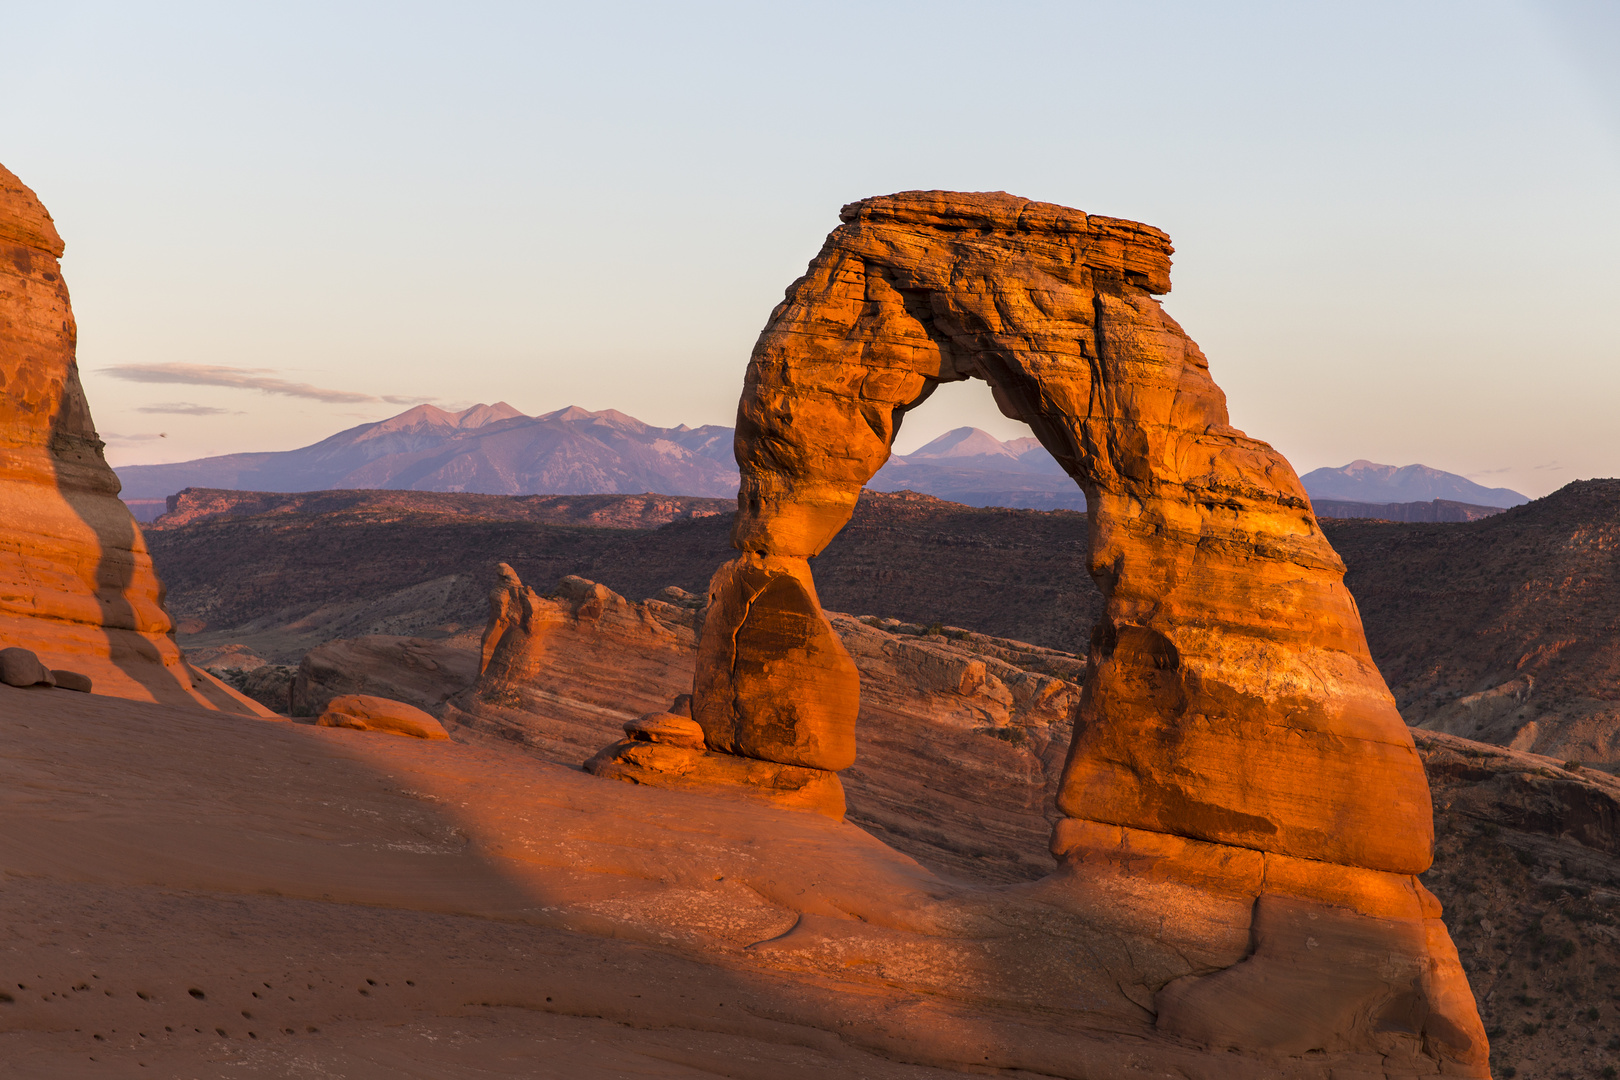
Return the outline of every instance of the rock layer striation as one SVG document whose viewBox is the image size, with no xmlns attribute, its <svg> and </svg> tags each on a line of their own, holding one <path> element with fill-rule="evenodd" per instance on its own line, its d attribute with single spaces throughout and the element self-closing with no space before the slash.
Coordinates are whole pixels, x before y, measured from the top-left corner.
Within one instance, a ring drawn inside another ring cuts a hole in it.
<svg viewBox="0 0 1620 1080">
<path fill-rule="evenodd" d="M 75 364 L 76 326 L 58 261 L 64 246 L 48 213 L 32 191 L 0 165 L 0 518 L 8 524 L 0 548 L 0 642 L 32 649 L 48 664 L 88 674 L 98 693 L 254 713 L 262 709 L 186 663 L 172 638 L 162 592 L 137 524 L 118 496 L 119 484 L 103 455 Z"/>
<path fill-rule="evenodd" d="M 1436 903 L 1415 878 L 1431 864 L 1432 816 L 1426 779 L 1410 735 L 1369 655 L 1358 612 L 1293 468 L 1274 449 L 1234 428 L 1203 354 L 1154 299 L 1169 290 L 1169 237 L 1152 227 L 994 193 L 911 192 L 854 203 L 767 323 L 749 362 L 735 429 L 741 484 L 732 537 L 742 554 L 714 575 L 699 652 L 692 710 L 711 749 L 766 762 L 836 771 L 852 761 L 859 679 L 817 605 L 809 564 L 850 518 L 861 488 L 886 461 L 903 418 L 943 382 L 984 379 L 1005 415 L 1024 421 L 1084 492 L 1090 515 L 1090 571 L 1105 595 L 1060 790 L 1053 846 L 1080 893 L 1124 893 L 1165 915 L 1154 937 L 1179 955 L 1148 978 L 1160 1030 L 1204 1045 L 1291 1054 L 1355 1049 L 1411 1061 L 1390 1072 L 1485 1074 L 1487 1041 Z"/>
</svg>

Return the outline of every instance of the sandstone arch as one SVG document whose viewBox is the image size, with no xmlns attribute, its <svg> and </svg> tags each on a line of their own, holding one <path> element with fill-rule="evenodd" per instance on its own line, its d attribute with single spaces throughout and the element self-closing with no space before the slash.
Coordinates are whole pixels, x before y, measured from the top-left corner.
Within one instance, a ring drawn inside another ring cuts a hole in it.
<svg viewBox="0 0 1620 1080">
<path fill-rule="evenodd" d="M 752 353 L 738 410 L 736 452 L 743 479 L 731 538 L 741 554 L 713 577 L 694 681 L 693 709 L 708 750 L 690 751 L 682 781 L 751 782 L 743 762 L 777 768 L 766 794 L 839 815 L 843 800 L 825 798 L 826 781 L 854 761 L 857 673 L 819 607 L 809 563 L 849 519 L 862 486 L 884 463 L 901 420 L 942 382 L 982 378 L 1005 414 L 1025 421 L 1084 491 L 1090 508 L 1091 572 L 1106 597 L 1062 782 L 1053 845 L 1076 890 L 1101 898 L 1090 916 L 1191 953 L 1228 950 L 1215 968 L 1159 976 L 1152 1005 L 1161 1030 L 1206 1044 L 1293 1053 L 1332 1048 L 1384 1053 L 1399 1043 L 1466 1075 L 1483 1075 L 1487 1047 L 1470 992 L 1434 900 L 1414 877 L 1431 863 L 1432 811 L 1426 779 L 1409 734 L 1369 654 L 1356 608 L 1293 468 L 1273 448 L 1234 429 L 1203 354 L 1153 298 L 1169 290 L 1170 240 L 1151 227 L 1005 195 L 908 192 L 855 202 L 770 318 Z M 1212 895 L 1241 915 L 1185 917 Z M 1141 907 L 1184 913 L 1159 920 L 1150 934 L 1140 927 Z M 597 771 L 659 784 L 627 762 L 608 768 Z"/>
<path fill-rule="evenodd" d="M 942 381 L 983 378 L 1006 415 L 1025 421 L 1082 488 L 1091 507 L 1092 571 L 1106 596 L 1106 616 L 1092 639 L 1092 672 L 1060 804 L 1069 817 L 1400 873 L 1421 872 L 1431 860 L 1428 788 L 1410 737 L 1368 653 L 1356 608 L 1291 466 L 1272 448 L 1233 429 L 1203 354 L 1153 298 L 1169 290 L 1169 238 L 1154 228 L 1001 195 L 916 192 L 853 203 L 813 263 L 772 315 L 752 355 L 739 408 L 736 446 L 743 479 L 732 540 L 745 554 L 717 578 L 718 623 L 705 637 L 695 712 L 716 747 L 767 760 L 837 771 L 853 760 L 853 677 L 819 629 L 808 562 L 848 520 L 862 486 L 884 462 L 901 419 Z M 771 651 L 802 639 L 810 655 L 794 666 Z"/>
</svg>

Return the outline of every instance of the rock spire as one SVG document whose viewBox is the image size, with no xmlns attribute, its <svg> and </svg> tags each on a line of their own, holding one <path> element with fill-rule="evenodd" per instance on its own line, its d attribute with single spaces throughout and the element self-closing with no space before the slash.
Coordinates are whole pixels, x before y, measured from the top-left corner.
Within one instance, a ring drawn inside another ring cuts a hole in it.
<svg viewBox="0 0 1620 1080">
<path fill-rule="evenodd" d="M 173 640 L 162 591 L 137 524 L 118 496 L 118 480 L 104 459 L 75 361 L 76 327 L 59 262 L 64 247 L 51 218 L 32 190 L 0 165 L 0 518 L 7 522 L 4 543 L 0 545 L 0 643 L 30 648 L 49 664 L 89 674 L 98 693 L 253 713 L 266 711 L 186 663 Z"/>
</svg>

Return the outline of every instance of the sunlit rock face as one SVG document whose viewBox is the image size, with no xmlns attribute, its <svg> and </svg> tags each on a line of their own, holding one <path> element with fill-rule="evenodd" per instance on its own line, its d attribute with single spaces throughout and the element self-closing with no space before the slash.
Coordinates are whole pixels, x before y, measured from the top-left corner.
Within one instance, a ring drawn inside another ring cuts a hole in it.
<svg viewBox="0 0 1620 1080">
<path fill-rule="evenodd" d="M 0 641 L 33 649 L 48 666 L 68 668 L 90 675 L 97 693 L 175 703 L 195 703 L 242 712 L 263 711 L 186 664 L 171 637 L 160 586 L 137 525 L 118 496 L 119 484 L 104 458 L 78 374 L 75 358 L 76 327 L 58 261 L 64 246 L 48 213 L 32 191 L 0 165 L 0 522 Z"/>
<path fill-rule="evenodd" d="M 1436 903 L 1413 876 L 1430 865 L 1433 831 L 1428 786 L 1411 738 L 1369 654 L 1355 605 L 1293 469 L 1273 448 L 1234 429 L 1203 354 L 1153 298 L 1169 290 L 1170 242 L 1155 228 L 994 193 L 911 192 L 854 203 L 766 324 L 748 368 L 738 414 L 735 452 L 743 475 L 732 541 L 744 553 L 713 578 L 692 703 L 711 751 L 831 771 L 848 765 L 859 698 L 853 666 L 820 613 L 808 564 L 849 519 L 862 486 L 885 463 L 901 420 L 942 382 L 985 379 L 1004 414 L 1024 421 L 1083 489 L 1090 510 L 1091 572 L 1105 596 L 1060 792 L 1053 847 L 1078 890 L 1165 912 L 1154 937 L 1202 960 L 1180 975 L 1167 965 L 1146 1001 L 1163 1032 L 1206 1045 L 1285 1054 L 1352 1050 L 1411 1060 L 1390 1076 L 1441 1069 L 1483 1076 L 1487 1041 Z"/>
</svg>

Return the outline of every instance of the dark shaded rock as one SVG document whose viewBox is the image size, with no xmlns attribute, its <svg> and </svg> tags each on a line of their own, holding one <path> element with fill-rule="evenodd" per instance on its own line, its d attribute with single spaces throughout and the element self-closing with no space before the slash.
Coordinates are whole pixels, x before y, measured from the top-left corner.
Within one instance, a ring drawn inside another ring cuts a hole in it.
<svg viewBox="0 0 1620 1080">
<path fill-rule="evenodd" d="M 0 651 L 0 682 L 16 687 L 29 687 L 37 685 L 55 686 L 51 671 L 44 666 L 33 651 L 19 647 L 8 647 Z"/>
<path fill-rule="evenodd" d="M 59 669 L 51 669 L 50 674 L 57 688 L 86 693 L 92 692 L 92 680 L 87 676 L 77 672 Z"/>
</svg>

